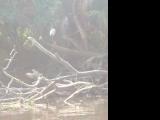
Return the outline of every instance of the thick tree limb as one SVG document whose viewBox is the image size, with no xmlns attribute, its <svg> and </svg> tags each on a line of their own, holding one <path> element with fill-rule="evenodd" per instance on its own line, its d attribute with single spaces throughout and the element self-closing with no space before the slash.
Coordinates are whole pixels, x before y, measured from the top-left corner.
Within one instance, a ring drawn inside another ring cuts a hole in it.
<svg viewBox="0 0 160 120">
<path fill-rule="evenodd" d="M 65 47 L 60 46 L 56 44 L 52 44 L 51 47 L 52 45 L 52 50 L 55 51 L 56 51 L 62 55 L 65 55 L 73 57 L 74 56 L 79 58 L 84 57 L 88 58 L 94 56 L 102 56 L 103 54 L 91 52 L 90 51 L 86 51 L 80 50 L 82 51 L 70 49 Z"/>
<path fill-rule="evenodd" d="M 34 45 L 42 52 L 49 56 L 53 59 L 55 60 L 66 67 L 69 71 L 74 73 L 77 72 L 79 71 L 77 70 L 70 64 L 66 61 L 63 59 L 59 57 L 61 56 L 56 56 L 59 54 L 54 54 L 45 48 L 33 38 L 32 37 L 28 37 L 28 41 L 29 39 L 32 43 L 32 45 Z"/>
</svg>

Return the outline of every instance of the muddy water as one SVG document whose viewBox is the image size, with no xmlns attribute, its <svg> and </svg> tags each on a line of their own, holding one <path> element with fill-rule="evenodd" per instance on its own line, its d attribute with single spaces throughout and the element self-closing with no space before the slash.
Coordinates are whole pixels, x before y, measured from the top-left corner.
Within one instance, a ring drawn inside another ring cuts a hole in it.
<svg viewBox="0 0 160 120">
<path fill-rule="evenodd" d="M 108 102 L 104 102 L 106 103 L 92 104 L 88 105 L 87 107 L 81 106 L 69 107 L 65 107 L 58 109 L 54 106 L 50 107 L 46 109 L 47 108 L 35 108 L 31 110 L 25 110 L 25 111 L 21 109 L 17 110 L 12 110 L 0 111 L 0 120 L 108 120 Z"/>
</svg>

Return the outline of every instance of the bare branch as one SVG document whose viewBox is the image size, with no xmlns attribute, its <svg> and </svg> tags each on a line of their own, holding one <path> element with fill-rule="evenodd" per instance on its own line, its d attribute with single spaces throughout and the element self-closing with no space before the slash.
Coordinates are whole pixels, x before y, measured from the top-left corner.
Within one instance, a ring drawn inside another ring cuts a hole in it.
<svg viewBox="0 0 160 120">
<path fill-rule="evenodd" d="M 34 102 L 43 98 L 46 97 L 54 92 L 55 92 L 56 89 L 54 89 L 41 96 L 33 100 Z"/>
<path fill-rule="evenodd" d="M 8 84 L 7 87 L 6 94 L 7 94 L 11 84 L 12 84 L 13 80 L 13 77 Z"/>
<path fill-rule="evenodd" d="M 49 79 L 42 74 L 38 72 L 39 71 L 33 69 L 31 73 L 26 73 L 26 75 L 27 77 L 36 80 L 31 85 L 26 83 L 19 79 L 8 73 L 7 70 L 15 58 L 15 56 L 18 52 L 15 49 L 15 48 L 11 50 L 10 54 L 10 58 L 6 60 L 8 61 L 6 66 L 2 69 L 3 72 L 10 80 L 7 86 L 4 86 L 2 82 L 0 80 L 1 86 L 4 88 L 0 88 L 0 90 L 6 90 L 6 94 L 8 93 L 12 93 L 12 95 L 8 98 L 4 98 L 0 99 L 0 102 L 7 102 L 12 101 L 23 100 L 24 103 L 30 101 L 35 102 L 43 98 L 45 98 L 51 94 L 55 92 L 56 92 L 57 88 L 64 88 L 71 87 L 75 86 L 80 85 L 80 88 L 77 88 L 77 90 L 67 97 L 64 101 L 65 104 L 70 105 L 74 105 L 68 102 L 68 101 L 74 97 L 77 94 L 85 90 L 90 89 L 94 87 L 101 87 L 105 85 L 105 83 L 100 85 L 95 85 L 92 83 L 88 82 L 78 81 L 79 78 L 84 77 L 93 77 L 106 76 L 107 78 L 108 72 L 109 71 L 103 70 L 99 70 L 83 71 L 81 72 L 74 68 L 70 63 L 66 61 L 56 53 L 54 54 L 46 49 L 39 43 L 33 38 L 32 39 L 30 36 L 29 41 L 33 42 L 31 43 L 36 46 L 39 50 L 57 61 L 70 71 L 72 72 L 71 74 L 64 76 L 56 76 L 55 78 Z M 28 88 L 13 88 L 12 89 L 11 84 L 15 81 L 20 84 Z M 43 87 L 38 87 L 39 84 L 43 79 L 46 83 Z M 70 79 L 76 79 L 76 82 L 71 81 Z M 66 84 L 62 84 L 61 81 L 66 82 Z M 14 94 L 17 97 L 13 97 Z"/>
<path fill-rule="evenodd" d="M 66 105 L 75 106 L 73 104 L 66 102 L 75 96 L 77 94 L 85 90 L 90 89 L 96 86 L 94 85 L 89 85 L 91 86 L 87 86 L 80 89 L 71 94 L 71 95 L 64 100 L 64 103 L 68 104 Z"/>
<path fill-rule="evenodd" d="M 53 59 L 55 60 L 66 67 L 69 71 L 74 73 L 79 71 L 77 70 L 73 67 L 73 66 L 63 59 L 57 54 L 54 54 L 45 48 L 38 42 L 33 38 L 32 37 L 28 37 L 28 41 L 29 39 L 32 43 L 34 45 L 42 52 L 49 56 Z"/>
<path fill-rule="evenodd" d="M 68 84 L 64 84 L 56 83 L 56 86 L 60 88 L 69 87 L 77 85 L 90 85 L 92 83 L 79 81 L 77 82 L 76 82 Z"/>
</svg>

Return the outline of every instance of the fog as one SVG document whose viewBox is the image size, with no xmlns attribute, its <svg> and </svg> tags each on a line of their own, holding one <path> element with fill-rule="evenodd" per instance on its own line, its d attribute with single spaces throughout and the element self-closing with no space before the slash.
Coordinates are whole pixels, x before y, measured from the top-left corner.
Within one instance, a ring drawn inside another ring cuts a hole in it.
<svg viewBox="0 0 160 120">
<path fill-rule="evenodd" d="M 108 1 L 104 0 L 0 0 L 0 119 L 11 120 L 81 120 L 104 120 L 108 119 Z"/>
</svg>

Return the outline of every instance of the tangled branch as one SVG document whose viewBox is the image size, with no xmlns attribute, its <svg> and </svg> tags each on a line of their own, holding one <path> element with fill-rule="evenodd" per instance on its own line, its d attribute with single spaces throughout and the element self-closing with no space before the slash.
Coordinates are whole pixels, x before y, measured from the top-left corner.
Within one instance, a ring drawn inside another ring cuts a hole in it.
<svg viewBox="0 0 160 120">
<path fill-rule="evenodd" d="M 93 77 L 106 76 L 108 75 L 108 71 L 104 70 L 99 70 L 83 71 L 79 71 L 74 67 L 69 62 L 65 60 L 57 53 L 53 53 L 48 50 L 45 48 L 38 42 L 33 38 L 29 36 L 28 41 L 30 41 L 31 42 L 33 46 L 37 47 L 39 50 L 45 54 L 58 62 L 70 71 L 70 74 L 69 74 L 65 76 L 59 76 L 50 79 L 45 76 L 34 69 L 30 73 L 26 73 L 26 75 L 29 79 L 34 77 L 35 79 L 33 83 L 31 84 L 26 83 L 22 80 L 14 76 L 7 72 L 8 69 L 14 60 L 16 60 L 15 57 L 18 52 L 13 48 L 10 53 L 10 58 L 5 60 L 7 60 L 8 61 L 6 65 L 2 70 L 5 76 L 10 79 L 6 87 L 0 80 L 0 82 L 3 86 L 2 87 L 4 88 L 0 88 L 0 91 L 5 91 L 6 96 L 7 95 L 12 95 L 5 98 L 5 96 L 0 98 L 0 102 L 19 101 L 21 100 L 23 104 L 24 103 L 31 101 L 35 103 L 39 100 L 43 99 L 47 99 L 47 97 L 59 90 L 62 89 L 71 87 L 80 86 L 78 89 L 65 98 L 63 102 L 68 105 L 74 106 L 70 103 L 68 101 L 78 94 L 85 90 L 91 89 L 95 87 L 100 87 L 100 85 L 95 85 L 94 83 L 88 82 L 80 81 L 80 78 L 88 77 L 92 76 Z M 25 86 L 22 88 L 18 88 L 12 87 L 12 82 L 17 82 L 15 83 Z M 40 87 L 39 86 L 40 82 L 41 82 L 43 81 L 46 83 Z M 73 83 L 72 79 L 77 79 Z"/>
</svg>

